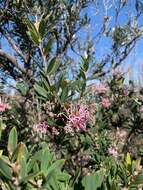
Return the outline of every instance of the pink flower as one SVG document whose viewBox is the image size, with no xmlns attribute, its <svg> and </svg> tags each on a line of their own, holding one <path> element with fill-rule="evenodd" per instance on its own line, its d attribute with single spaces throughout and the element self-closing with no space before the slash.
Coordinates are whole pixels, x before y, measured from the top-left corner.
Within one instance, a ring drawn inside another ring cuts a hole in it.
<svg viewBox="0 0 143 190">
<path fill-rule="evenodd" d="M 117 149 L 118 148 L 112 147 L 108 148 L 109 155 L 110 154 L 115 157 L 117 157 L 118 154 Z"/>
<path fill-rule="evenodd" d="M 94 86 L 96 85 L 92 86 L 92 91 L 100 94 L 104 94 L 107 93 L 108 89 L 107 85 L 102 83 L 100 84 L 96 86 Z"/>
<path fill-rule="evenodd" d="M 82 130 L 86 130 L 86 126 L 88 119 L 89 121 L 90 116 L 89 112 L 86 106 L 82 105 L 76 105 L 78 106 L 71 105 L 71 107 L 67 110 L 68 114 L 67 118 L 68 120 L 67 124 L 68 126 L 72 126 L 76 131 Z"/>
<path fill-rule="evenodd" d="M 55 136 L 59 135 L 59 134 L 58 130 L 54 127 L 52 127 L 52 135 Z"/>
<path fill-rule="evenodd" d="M 34 131 L 40 133 L 46 134 L 47 130 L 49 127 L 47 123 L 48 122 L 44 122 L 40 123 L 34 126 Z"/>
<path fill-rule="evenodd" d="M 10 105 L 8 103 L 4 103 L 0 101 L 0 112 L 5 112 L 7 110 L 11 109 Z"/>
<path fill-rule="evenodd" d="M 102 101 L 102 106 L 105 108 L 109 108 L 111 104 L 109 98 L 103 98 Z"/>
<path fill-rule="evenodd" d="M 107 93 L 108 89 L 107 85 L 105 84 L 99 84 L 96 89 L 96 90 L 99 94 L 103 94 Z"/>
</svg>

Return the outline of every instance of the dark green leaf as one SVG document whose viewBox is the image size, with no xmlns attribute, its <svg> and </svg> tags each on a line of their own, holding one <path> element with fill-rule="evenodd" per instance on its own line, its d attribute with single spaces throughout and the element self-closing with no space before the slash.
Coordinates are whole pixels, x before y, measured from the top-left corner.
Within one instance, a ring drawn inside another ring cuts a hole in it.
<svg viewBox="0 0 143 190">
<path fill-rule="evenodd" d="M 66 101 L 68 97 L 69 88 L 70 87 L 66 86 L 62 89 L 61 98 L 60 96 L 61 102 L 65 102 Z"/>
<path fill-rule="evenodd" d="M 51 73 L 56 63 L 56 58 L 52 58 L 49 63 L 48 65 L 47 72 L 47 73 Z"/>
<path fill-rule="evenodd" d="M 51 49 L 52 44 L 53 42 L 53 38 L 50 38 L 45 46 L 44 50 L 44 54 L 47 55 Z"/>
<path fill-rule="evenodd" d="M 41 39 L 45 36 L 47 32 L 46 23 L 44 19 L 42 18 L 39 25 L 39 31 L 41 38 Z"/>
</svg>

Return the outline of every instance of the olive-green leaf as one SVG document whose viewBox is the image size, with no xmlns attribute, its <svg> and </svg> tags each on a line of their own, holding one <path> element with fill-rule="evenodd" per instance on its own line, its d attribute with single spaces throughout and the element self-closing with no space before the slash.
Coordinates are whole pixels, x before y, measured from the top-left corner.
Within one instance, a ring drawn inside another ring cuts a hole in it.
<svg viewBox="0 0 143 190">
<path fill-rule="evenodd" d="M 17 131 L 15 127 L 13 127 L 10 132 L 9 134 L 8 143 L 8 147 L 7 147 L 10 154 L 12 154 L 16 148 L 17 146 L 18 138 Z"/>
</svg>

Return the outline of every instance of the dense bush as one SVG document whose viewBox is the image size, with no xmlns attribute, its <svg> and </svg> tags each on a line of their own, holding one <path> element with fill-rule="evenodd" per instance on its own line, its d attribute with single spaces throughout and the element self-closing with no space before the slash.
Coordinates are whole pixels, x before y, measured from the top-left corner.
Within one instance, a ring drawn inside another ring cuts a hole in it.
<svg viewBox="0 0 143 190">
<path fill-rule="evenodd" d="M 80 1 L 30 0 L 4 0 L 0 2 L 0 33 L 2 45 L 8 43 L 10 47 L 9 52 L 7 48 L 0 47 L 0 88 L 1 92 L 0 107 L 0 188 L 3 190 L 33 190 L 37 189 L 58 190 L 141 190 L 143 186 L 143 159 L 142 139 L 143 135 L 143 94 L 142 89 L 136 86 L 134 81 L 130 80 L 127 83 L 125 70 L 121 71 L 121 65 L 135 46 L 136 42 L 142 37 L 143 29 L 140 23 L 143 10 L 143 3 L 139 0 L 134 1 L 118 0 L 110 5 L 110 1 L 78 0 Z M 97 23 L 100 27 L 95 32 L 95 38 L 90 33 L 90 29 L 92 22 L 89 12 L 93 7 L 96 20 L 102 20 Z M 97 53 L 101 46 L 100 42 L 103 38 L 103 46 L 107 39 L 109 47 L 108 51 L 103 47 L 103 54 L 100 58 L 101 52 Z M 13 97 L 8 95 L 11 88 L 15 88 Z M 122 12 L 124 18 L 126 14 L 129 16 L 120 23 Z M 89 33 L 81 35 L 88 29 Z"/>
<path fill-rule="evenodd" d="M 143 120 L 142 113 L 142 93 L 131 84 L 127 86 L 124 83 L 124 74 L 119 70 L 114 70 L 112 74 L 107 77 L 106 80 L 88 86 L 81 98 L 77 96 L 69 97 L 70 87 L 65 99 L 61 102 L 62 96 L 59 96 L 59 102 L 55 102 L 43 100 L 45 88 L 37 86 L 30 99 L 26 103 L 24 98 L 19 100 L 18 97 L 8 100 L 8 102 L 1 100 L 0 106 L 1 118 L 1 160 L 0 167 L 1 183 L 2 189 L 41 189 L 83 189 L 87 190 L 96 189 L 136 189 L 142 186 L 143 181 L 142 164 L 142 142 L 134 143 L 134 138 L 138 139 L 142 134 L 142 124 Z M 55 153 L 55 159 L 53 156 L 50 152 Z M 18 145 L 18 138 L 20 142 Z M 24 118 L 22 115 L 25 113 Z"/>
</svg>

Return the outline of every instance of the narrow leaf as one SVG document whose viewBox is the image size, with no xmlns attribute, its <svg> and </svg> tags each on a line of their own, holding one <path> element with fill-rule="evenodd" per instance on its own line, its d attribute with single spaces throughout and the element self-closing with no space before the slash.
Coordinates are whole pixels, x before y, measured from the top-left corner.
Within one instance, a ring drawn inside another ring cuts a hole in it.
<svg viewBox="0 0 143 190">
<path fill-rule="evenodd" d="M 16 148 L 17 146 L 18 136 L 17 135 L 17 131 L 15 127 L 13 127 L 10 132 L 8 140 L 8 147 L 7 147 L 10 154 L 12 154 Z"/>
<path fill-rule="evenodd" d="M 12 179 L 12 170 L 11 169 L 5 161 L 1 158 L 0 159 L 0 174 L 2 174 L 2 176 L 3 176 L 10 180 Z"/>
</svg>

